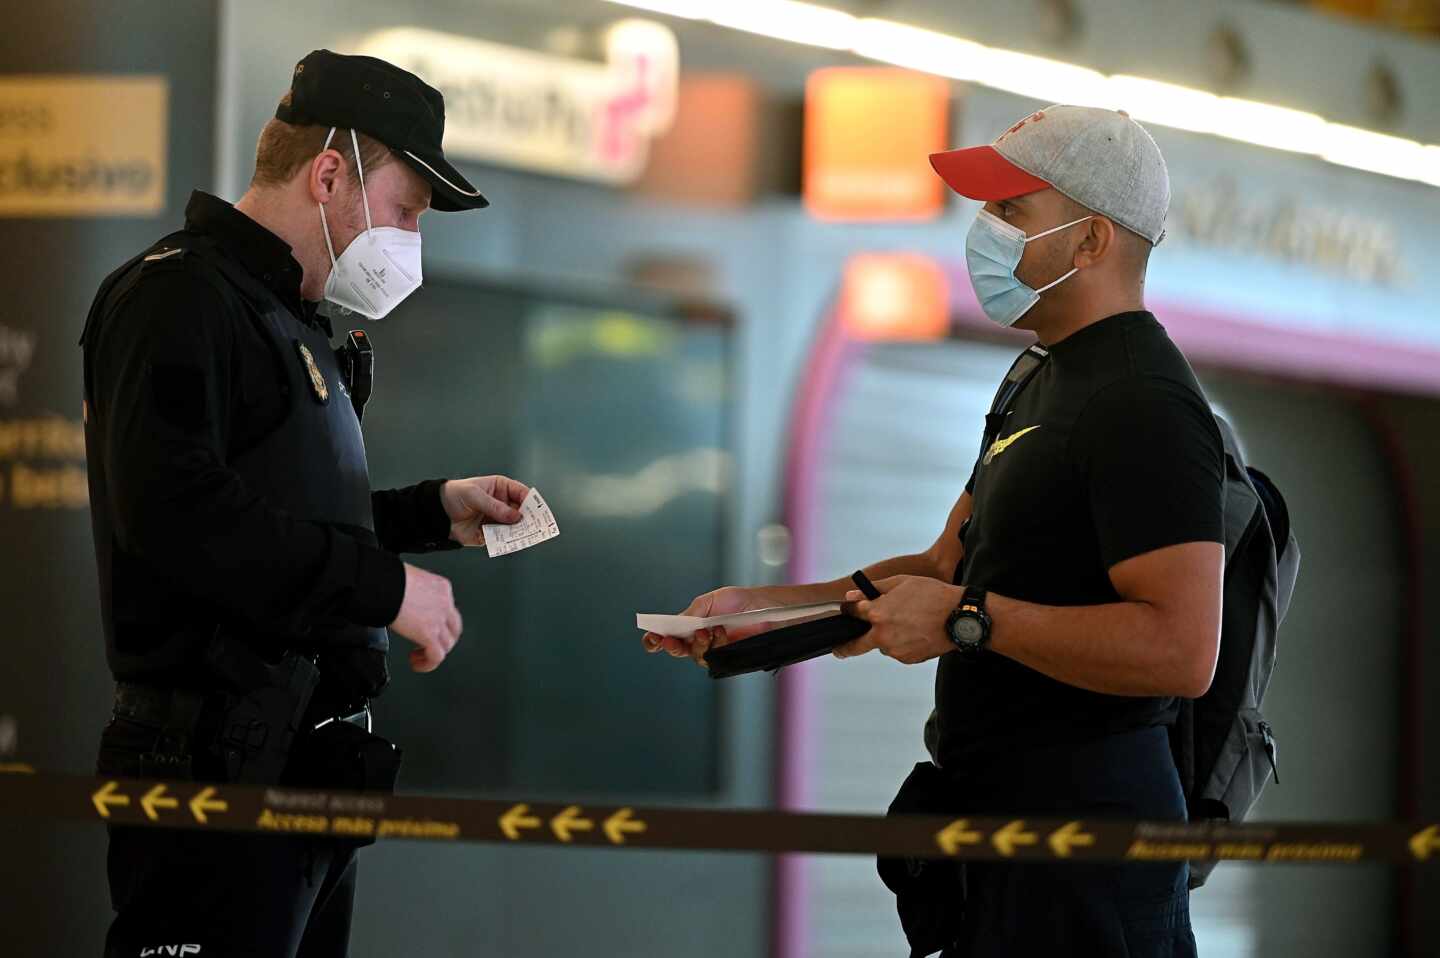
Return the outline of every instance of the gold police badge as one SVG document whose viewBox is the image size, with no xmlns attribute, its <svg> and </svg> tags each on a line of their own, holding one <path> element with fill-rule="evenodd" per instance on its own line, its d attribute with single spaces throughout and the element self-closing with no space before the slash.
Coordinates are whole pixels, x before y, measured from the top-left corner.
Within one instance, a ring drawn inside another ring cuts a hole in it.
<svg viewBox="0 0 1440 958">
<path fill-rule="evenodd" d="M 313 354 L 305 344 L 296 339 L 297 350 L 306 367 L 312 388 L 318 401 L 323 404 L 327 403 L 329 398 L 329 388 L 326 380 L 316 363 Z"/>
</svg>

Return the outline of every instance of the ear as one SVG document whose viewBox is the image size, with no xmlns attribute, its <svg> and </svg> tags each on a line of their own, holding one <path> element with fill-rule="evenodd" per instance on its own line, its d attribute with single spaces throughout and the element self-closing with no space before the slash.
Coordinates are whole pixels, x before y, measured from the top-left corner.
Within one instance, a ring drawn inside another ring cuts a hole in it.
<svg viewBox="0 0 1440 958">
<path fill-rule="evenodd" d="M 338 185 L 344 171 L 344 162 L 339 152 L 333 149 L 325 149 L 309 164 L 307 186 L 312 199 L 317 203 L 326 204 L 336 196 Z"/>
<path fill-rule="evenodd" d="M 1083 269 L 1091 267 L 1103 261 L 1113 254 L 1119 239 L 1116 232 L 1117 228 L 1113 222 L 1102 215 L 1096 214 L 1085 225 L 1085 235 L 1073 258 L 1073 266 Z"/>
</svg>

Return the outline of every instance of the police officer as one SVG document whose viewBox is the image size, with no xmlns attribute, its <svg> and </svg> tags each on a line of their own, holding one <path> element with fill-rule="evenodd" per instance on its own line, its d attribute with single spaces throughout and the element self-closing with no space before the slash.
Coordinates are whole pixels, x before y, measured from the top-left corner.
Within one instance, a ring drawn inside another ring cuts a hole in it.
<svg viewBox="0 0 1440 958">
<path fill-rule="evenodd" d="M 184 229 L 165 237 L 110 275 L 98 291 L 82 339 L 90 490 L 107 655 L 117 686 L 114 714 L 103 734 L 98 767 L 102 774 L 371 789 L 393 788 L 400 753 L 370 729 L 369 703 L 387 683 L 387 627 L 411 642 L 410 665 L 422 673 L 438 667 L 460 638 L 462 625 L 448 580 L 400 561 L 396 554 L 483 545 L 483 523 L 515 523 L 528 488 L 504 476 L 434 481 L 403 489 L 371 492 L 360 425 L 374 357 L 363 330 L 337 351 L 319 301 L 376 320 L 421 284 L 419 219 L 424 210 L 478 210 L 488 203 L 441 153 L 445 109 L 439 92 L 388 62 L 321 50 L 298 63 L 289 92 L 260 136 L 252 186 L 235 206 L 196 191 L 188 204 Z M 345 955 L 355 883 L 354 842 L 125 829 L 111 831 L 108 872 L 115 911 L 106 954 L 134 956 L 192 944 L 200 955 Z"/>
<path fill-rule="evenodd" d="M 985 203 L 966 240 L 967 262 L 980 306 L 994 323 L 1034 331 L 1039 342 L 1015 366 L 987 423 L 981 458 L 942 533 L 928 550 L 869 567 L 880 597 L 867 600 L 846 581 L 766 589 L 723 589 L 698 598 L 686 614 L 705 616 L 787 603 L 849 599 L 872 628 L 836 652 L 842 659 L 875 650 L 912 666 L 938 658 L 935 712 L 925 734 L 934 761 L 916 767 L 891 810 L 942 813 L 1184 820 L 1187 809 L 1167 739 L 1180 697 L 1199 697 L 1210 685 L 1218 654 L 1223 563 L 1223 450 L 1218 428 L 1188 363 L 1144 305 L 1144 279 L 1150 251 L 1162 238 L 1170 191 L 1165 162 L 1151 136 L 1123 112 L 1059 105 L 1024 118 L 991 145 L 935 154 L 931 163 L 953 190 Z M 970 865 L 963 882 L 953 865 L 909 870 L 882 864 L 882 876 L 899 897 L 900 916 L 916 956 L 1119 955 L 1176 958 L 1194 953 L 1185 864 L 1122 866 Z M 647 649 L 700 658 L 714 644 L 745 638 L 716 629 L 685 640 L 646 635 Z"/>
</svg>

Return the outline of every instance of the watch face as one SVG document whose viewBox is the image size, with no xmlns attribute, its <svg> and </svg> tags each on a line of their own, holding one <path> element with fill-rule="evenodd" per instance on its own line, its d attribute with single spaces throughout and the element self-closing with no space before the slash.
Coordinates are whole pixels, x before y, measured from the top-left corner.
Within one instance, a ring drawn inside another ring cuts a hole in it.
<svg viewBox="0 0 1440 958">
<path fill-rule="evenodd" d="M 952 632 L 958 642 L 969 644 L 978 643 L 983 638 L 984 630 L 982 623 L 977 619 L 971 616 L 962 616 L 957 618 L 952 627 Z"/>
</svg>

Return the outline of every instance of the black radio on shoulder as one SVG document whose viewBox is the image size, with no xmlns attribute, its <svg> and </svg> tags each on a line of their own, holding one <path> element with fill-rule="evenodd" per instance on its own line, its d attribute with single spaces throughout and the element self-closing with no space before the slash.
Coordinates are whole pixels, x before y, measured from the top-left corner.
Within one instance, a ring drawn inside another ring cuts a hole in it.
<svg viewBox="0 0 1440 958">
<path fill-rule="evenodd" d="M 986 590 L 971 586 L 966 588 L 960 604 L 948 617 L 946 623 L 947 636 L 960 652 L 968 657 L 978 656 L 990 642 L 992 621 L 985 609 Z"/>
</svg>

